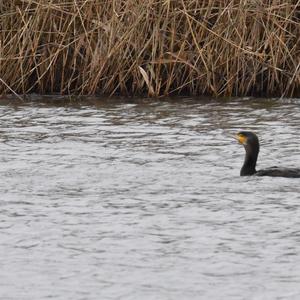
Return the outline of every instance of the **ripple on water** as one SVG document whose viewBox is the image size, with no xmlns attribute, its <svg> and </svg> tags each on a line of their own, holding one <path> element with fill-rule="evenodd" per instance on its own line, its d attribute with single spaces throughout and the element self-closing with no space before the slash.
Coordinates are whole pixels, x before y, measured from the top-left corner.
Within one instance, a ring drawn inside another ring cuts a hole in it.
<svg viewBox="0 0 300 300">
<path fill-rule="evenodd" d="M 1 199 L 0 204 L 1 216 L 0 227 L 1 247 L 0 296 L 4 299 L 100 299 L 176 299 L 298 299 L 300 295 L 300 222 L 298 217 L 300 206 L 298 179 L 276 178 L 246 178 L 238 176 L 245 151 L 228 136 L 242 129 L 254 130 L 262 140 L 259 168 L 273 165 L 300 166 L 299 140 L 300 136 L 300 112 L 298 100 L 288 101 L 261 99 L 237 99 L 230 101 L 219 101 L 195 99 L 179 99 L 167 101 L 137 101 L 133 103 L 91 100 L 80 105 L 65 103 L 50 104 L 45 102 L 1 106 L 0 139 L 0 181 Z"/>
</svg>

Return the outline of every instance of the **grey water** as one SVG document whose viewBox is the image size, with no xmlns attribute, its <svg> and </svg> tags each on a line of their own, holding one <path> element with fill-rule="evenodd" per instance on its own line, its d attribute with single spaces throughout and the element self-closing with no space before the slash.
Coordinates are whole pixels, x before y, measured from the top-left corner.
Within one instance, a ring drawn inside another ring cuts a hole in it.
<svg viewBox="0 0 300 300">
<path fill-rule="evenodd" d="M 240 177 L 239 173 L 244 157 L 244 149 L 231 137 L 240 130 L 251 130 L 257 133 L 262 144 L 257 169 L 276 165 L 300 168 L 300 99 L 243 99 L 221 100 L 189 98 L 162 100 L 140 100 L 88 99 L 76 102 L 50 98 L 46 100 L 36 96 L 24 103 L 2 98 L 0 102 L 0 299 L 10 300 L 49 299 L 230 299 L 300 299 L 300 179 L 261 177 Z"/>
</svg>

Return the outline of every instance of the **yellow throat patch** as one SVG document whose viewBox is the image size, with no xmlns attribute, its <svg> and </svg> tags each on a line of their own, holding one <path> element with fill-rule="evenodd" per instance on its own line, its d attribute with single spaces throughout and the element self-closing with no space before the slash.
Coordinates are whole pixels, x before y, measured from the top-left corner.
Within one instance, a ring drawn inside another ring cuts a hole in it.
<svg viewBox="0 0 300 300">
<path fill-rule="evenodd" d="M 247 137 L 242 134 L 237 134 L 236 137 L 239 143 L 245 145 L 247 142 Z"/>
</svg>

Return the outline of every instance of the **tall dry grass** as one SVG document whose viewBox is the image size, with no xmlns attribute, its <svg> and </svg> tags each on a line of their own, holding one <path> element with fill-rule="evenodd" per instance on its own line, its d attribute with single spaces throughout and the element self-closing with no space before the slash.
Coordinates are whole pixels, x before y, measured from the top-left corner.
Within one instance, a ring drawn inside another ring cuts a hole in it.
<svg viewBox="0 0 300 300">
<path fill-rule="evenodd" d="M 227 95 L 278 95 L 291 96 L 300 94 L 300 1 L 288 0 L 224 0 L 84 0 L 12 0 L 0 2 L 0 93 L 27 93 L 34 92 L 43 93 L 80 94 L 147 94 L 151 96 L 177 94 L 226 96 Z"/>
</svg>

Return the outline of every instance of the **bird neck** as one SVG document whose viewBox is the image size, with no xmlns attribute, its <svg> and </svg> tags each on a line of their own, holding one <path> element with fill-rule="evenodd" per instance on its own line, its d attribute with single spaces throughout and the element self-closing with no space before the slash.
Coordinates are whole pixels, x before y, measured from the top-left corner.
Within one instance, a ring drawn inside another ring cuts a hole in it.
<svg viewBox="0 0 300 300">
<path fill-rule="evenodd" d="M 249 149 L 245 148 L 246 152 L 246 154 L 243 166 L 242 167 L 240 174 L 242 176 L 252 175 L 256 173 L 256 164 L 259 150 L 257 149 Z"/>
</svg>

